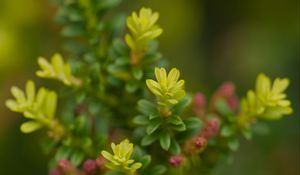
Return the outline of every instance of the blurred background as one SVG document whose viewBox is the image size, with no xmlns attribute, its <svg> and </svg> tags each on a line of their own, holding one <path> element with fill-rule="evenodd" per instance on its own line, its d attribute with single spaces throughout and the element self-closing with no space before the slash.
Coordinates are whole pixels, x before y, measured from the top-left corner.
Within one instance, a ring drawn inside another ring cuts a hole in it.
<svg viewBox="0 0 300 175">
<path fill-rule="evenodd" d="M 128 13 L 143 6 L 150 7 L 160 13 L 159 23 L 165 31 L 160 38 L 160 49 L 171 65 L 180 68 L 189 90 L 193 92 L 200 91 L 210 95 L 223 81 L 231 81 L 236 84 L 238 95 L 243 96 L 248 89 L 253 87 L 257 73 L 263 72 L 272 77 L 290 77 L 291 85 L 288 90 L 288 95 L 292 100 L 295 111 L 293 115 L 285 118 L 278 122 L 267 123 L 271 130 L 264 132 L 268 135 L 256 135 L 251 142 L 243 140 L 240 150 L 234 154 L 234 159 L 231 164 L 221 163 L 213 174 L 223 175 L 299 175 L 299 98 L 299 79 L 299 36 L 299 0 L 253 0 L 249 1 L 231 0 L 226 1 L 218 0 L 174 0 L 170 1 L 152 0 L 124 0 L 119 10 Z M 37 68 L 36 57 L 41 56 L 48 57 L 60 49 L 62 39 L 59 34 L 59 27 L 51 20 L 56 8 L 46 0 L 0 0 L 0 154 L 0 166 L 1 174 L 10 175 L 37 175 L 46 174 L 47 157 L 43 155 L 38 143 L 40 133 L 25 135 L 18 130 L 23 118 L 9 111 L 4 105 L 4 100 L 10 97 L 10 86 L 15 85 L 23 87 L 27 79 L 35 79 L 34 73 Z"/>
</svg>

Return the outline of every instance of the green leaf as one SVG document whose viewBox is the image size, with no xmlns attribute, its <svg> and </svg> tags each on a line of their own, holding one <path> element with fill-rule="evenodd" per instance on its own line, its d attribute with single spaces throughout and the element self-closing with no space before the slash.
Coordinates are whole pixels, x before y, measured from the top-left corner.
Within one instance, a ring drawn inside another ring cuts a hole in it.
<svg viewBox="0 0 300 175">
<path fill-rule="evenodd" d="M 173 115 L 169 117 L 168 120 L 170 123 L 175 125 L 179 125 L 183 124 L 183 122 L 181 118 L 179 117 L 181 116 Z"/>
<path fill-rule="evenodd" d="M 169 134 L 170 133 L 164 132 L 160 134 L 160 143 L 161 147 L 165 150 L 168 150 L 170 147 L 171 142 L 171 138 Z"/>
<path fill-rule="evenodd" d="M 149 175 L 160 175 L 164 174 L 167 170 L 167 168 L 165 166 L 161 165 L 156 165 L 155 167 L 151 169 Z"/>
<path fill-rule="evenodd" d="M 223 99 L 221 99 L 217 101 L 216 104 L 217 111 L 224 116 L 227 116 L 228 117 L 233 115 L 231 110 L 229 106 L 228 107 L 228 103 Z"/>
<path fill-rule="evenodd" d="M 245 128 L 241 131 L 243 135 L 247 140 L 251 140 L 252 136 L 252 132 L 250 128 Z"/>
<path fill-rule="evenodd" d="M 20 130 L 24 133 L 30 133 L 35 131 L 39 129 L 43 126 L 42 124 L 34 121 L 29 121 L 24 123 L 23 123 L 20 128 Z"/>
<path fill-rule="evenodd" d="M 133 122 L 134 124 L 141 125 L 145 125 L 149 123 L 149 121 L 147 117 L 142 115 L 137 115 L 139 116 L 134 117 Z"/>
<path fill-rule="evenodd" d="M 72 150 L 70 147 L 62 146 L 57 150 L 57 151 L 55 155 L 55 160 L 58 161 L 64 159 L 68 159 L 70 154 L 71 154 Z"/>
<path fill-rule="evenodd" d="M 120 4 L 121 2 L 121 0 L 101 0 L 99 5 L 98 5 L 100 9 L 109 9 L 114 7 Z"/>
<path fill-rule="evenodd" d="M 126 83 L 126 84 L 125 88 L 127 92 L 131 93 L 135 92 L 138 88 L 138 86 L 137 82 L 130 82 Z"/>
<path fill-rule="evenodd" d="M 84 34 L 84 30 L 82 26 L 73 24 L 74 25 L 70 25 L 63 28 L 61 32 L 62 35 L 68 37 L 74 37 L 79 36 Z"/>
<path fill-rule="evenodd" d="M 142 99 L 143 100 L 139 100 L 138 103 L 138 108 L 139 112 L 143 113 L 144 115 L 148 116 L 152 114 L 156 113 L 156 109 L 154 105 L 154 104 L 149 101 Z"/>
<path fill-rule="evenodd" d="M 184 122 L 187 128 L 189 129 L 193 129 L 200 130 L 202 128 L 203 124 L 201 120 L 199 118 L 195 117 L 192 117 L 185 119 Z"/>
<path fill-rule="evenodd" d="M 177 141 L 174 139 L 172 139 L 170 149 L 171 154 L 176 155 L 180 154 L 181 150 L 181 148 Z"/>
<path fill-rule="evenodd" d="M 151 162 L 151 156 L 150 155 L 146 155 L 145 157 L 144 155 L 141 161 L 142 165 L 143 163 L 143 168 L 148 166 Z"/>
<path fill-rule="evenodd" d="M 234 138 L 230 140 L 229 139 L 228 146 L 230 149 L 230 150 L 235 151 L 238 149 L 240 144 L 239 145 L 239 140 L 236 138 Z"/>
<path fill-rule="evenodd" d="M 149 116 L 149 120 L 152 120 L 157 118 L 161 116 L 158 114 L 152 114 L 150 115 Z"/>
<path fill-rule="evenodd" d="M 135 79 L 140 80 L 141 80 L 141 79 L 143 76 L 143 72 L 141 68 L 140 67 L 136 67 L 132 69 L 132 74 Z"/>
<path fill-rule="evenodd" d="M 173 109 L 173 113 L 178 114 L 180 113 L 191 104 L 192 98 L 193 97 L 189 94 L 187 94 L 180 102 L 175 105 L 174 105 Z"/>
<path fill-rule="evenodd" d="M 223 126 L 221 130 L 221 136 L 225 137 L 229 137 L 233 135 L 234 134 L 236 130 L 235 129 L 233 126 L 231 126 L 225 125 L 227 126 Z"/>
<path fill-rule="evenodd" d="M 177 131 L 181 132 L 186 130 L 186 125 L 185 124 L 182 124 L 178 125 L 171 125 L 172 129 Z"/>
<path fill-rule="evenodd" d="M 144 136 L 141 142 L 142 147 L 143 146 L 147 146 L 151 144 L 157 140 L 158 139 L 157 135 L 153 134 L 152 135 L 148 135 Z"/>
<path fill-rule="evenodd" d="M 159 119 L 155 120 L 151 120 L 149 125 L 148 126 L 146 130 L 147 134 L 149 135 L 156 131 L 162 123 L 163 122 Z"/>
<path fill-rule="evenodd" d="M 84 153 L 80 151 L 75 151 L 71 156 L 70 160 L 71 162 L 74 166 L 78 166 L 83 161 L 84 157 Z"/>
</svg>

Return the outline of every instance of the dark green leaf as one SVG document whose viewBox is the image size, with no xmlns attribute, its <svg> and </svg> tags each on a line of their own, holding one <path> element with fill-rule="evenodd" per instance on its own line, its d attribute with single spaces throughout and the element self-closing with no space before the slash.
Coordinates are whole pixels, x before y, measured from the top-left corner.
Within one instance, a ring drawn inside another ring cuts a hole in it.
<svg viewBox="0 0 300 175">
<path fill-rule="evenodd" d="M 83 35 L 85 31 L 84 30 L 82 26 L 78 25 L 71 25 L 64 27 L 61 32 L 63 36 L 70 37 L 74 37 L 78 36 Z"/>
<path fill-rule="evenodd" d="M 150 175 L 160 175 L 164 174 L 167 170 L 167 168 L 165 166 L 161 165 L 157 165 L 153 168 L 152 168 L 149 174 Z"/>
<path fill-rule="evenodd" d="M 168 150 L 170 147 L 171 142 L 171 138 L 169 134 L 170 133 L 164 132 L 163 131 L 160 135 L 160 144 L 161 146 L 164 150 Z"/>
<path fill-rule="evenodd" d="M 140 67 L 136 67 L 132 69 L 132 74 L 135 79 L 140 80 L 141 80 L 142 76 L 143 76 L 143 72 L 141 68 Z"/>
<path fill-rule="evenodd" d="M 151 144 L 157 140 L 158 139 L 157 135 L 153 134 L 152 135 L 148 135 L 144 136 L 141 142 L 142 147 L 143 146 L 147 146 Z"/>
<path fill-rule="evenodd" d="M 183 110 L 188 107 L 191 103 L 192 99 L 191 95 L 187 94 L 189 95 L 187 95 L 178 103 L 173 107 L 173 113 L 178 114 L 182 113 Z"/>
<path fill-rule="evenodd" d="M 84 157 L 84 153 L 80 151 L 75 151 L 71 156 L 70 160 L 71 162 L 74 166 L 78 166 L 83 161 Z"/>
<path fill-rule="evenodd" d="M 229 139 L 228 146 L 230 149 L 230 150 L 235 151 L 238 149 L 240 144 L 239 143 L 238 139 L 236 138 L 234 138 L 230 140 Z"/>
<path fill-rule="evenodd" d="M 58 161 L 64 159 L 68 159 L 69 155 L 71 154 L 72 150 L 70 147 L 62 146 L 57 150 L 57 151 L 55 155 L 55 160 Z"/>
<path fill-rule="evenodd" d="M 138 88 L 138 84 L 135 82 L 129 82 L 127 83 L 125 88 L 127 92 L 131 93 L 135 92 Z"/>
<path fill-rule="evenodd" d="M 151 120 L 149 125 L 148 126 L 146 130 L 147 134 L 149 135 L 156 131 L 162 123 L 163 122 L 159 119 L 155 120 Z"/>
<path fill-rule="evenodd" d="M 225 137 L 229 137 L 233 135 L 235 132 L 235 128 L 232 126 L 225 125 L 227 126 L 223 126 L 221 130 L 221 136 Z"/>
<path fill-rule="evenodd" d="M 179 117 L 181 116 L 173 115 L 169 117 L 168 120 L 170 123 L 175 125 L 179 125 L 183 124 L 183 122 L 181 118 Z"/>
<path fill-rule="evenodd" d="M 223 99 L 221 99 L 216 102 L 216 107 L 218 111 L 221 115 L 229 117 L 229 116 L 233 115 L 231 110 L 229 106 L 228 107 L 228 103 Z"/>
<path fill-rule="evenodd" d="M 134 123 L 138 125 L 145 125 L 149 123 L 149 121 L 147 117 L 142 115 L 137 115 L 139 116 L 134 117 L 133 122 Z"/>
<path fill-rule="evenodd" d="M 145 115 L 148 116 L 152 114 L 156 113 L 156 109 L 154 105 L 154 104 L 149 101 L 142 99 L 143 100 L 139 100 L 138 103 L 138 110 Z"/>
<path fill-rule="evenodd" d="M 171 126 L 173 130 L 180 131 L 181 132 L 186 130 L 186 125 L 185 124 L 181 124 L 179 125 L 173 125 Z"/>
<path fill-rule="evenodd" d="M 203 124 L 201 120 L 199 118 L 195 117 L 191 117 L 184 120 L 184 122 L 185 124 L 188 129 L 195 129 L 199 130 L 201 129 Z"/>
<path fill-rule="evenodd" d="M 180 154 L 181 150 L 181 148 L 177 141 L 174 139 L 172 139 L 170 148 L 170 152 L 174 155 L 176 155 Z"/>
</svg>

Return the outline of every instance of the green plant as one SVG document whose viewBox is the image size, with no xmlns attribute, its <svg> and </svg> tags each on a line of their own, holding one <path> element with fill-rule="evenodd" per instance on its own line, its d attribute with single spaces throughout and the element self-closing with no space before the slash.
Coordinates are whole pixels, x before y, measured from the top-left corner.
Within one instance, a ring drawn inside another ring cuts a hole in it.
<svg viewBox="0 0 300 175">
<path fill-rule="evenodd" d="M 240 104 L 232 83 L 225 83 L 213 95 L 207 109 L 204 96 L 200 93 L 194 94 L 187 92 L 184 87 L 184 80 L 179 80 L 180 74 L 179 69 L 173 68 L 167 73 L 162 55 L 157 51 L 158 45 L 156 38 L 161 35 L 163 31 L 157 24 L 159 14 L 148 8 L 141 8 L 140 13 L 134 12 L 126 20 L 123 14 L 112 15 L 110 10 L 119 4 L 121 0 L 57 0 L 58 11 L 55 20 L 63 26 L 61 34 L 65 37 L 64 49 L 65 61 L 60 53 L 54 54 L 50 62 L 43 58 L 37 59 L 41 69 L 36 72 L 38 77 L 56 80 L 62 82 L 56 92 L 41 87 L 36 94 L 35 85 L 31 80 L 27 82 L 25 92 L 14 86 L 11 91 L 15 99 L 6 101 L 6 106 L 13 111 L 21 113 L 30 120 L 21 125 L 21 132 L 30 133 L 43 128 L 48 134 L 44 141 L 44 151 L 53 158 L 49 161 L 49 174 L 82 175 L 107 174 L 105 175 L 122 174 L 131 175 L 135 174 L 148 175 L 177 174 L 197 174 L 201 172 L 207 174 L 222 157 L 228 157 L 240 147 L 238 137 L 241 133 L 249 140 L 252 134 L 252 127 L 260 120 L 275 120 L 292 113 L 291 102 L 287 100 L 284 91 L 289 83 L 288 79 L 275 79 L 272 86 L 270 78 L 263 74 L 258 75 L 255 90 L 250 90 Z M 113 154 L 102 150 L 107 150 L 110 143 L 117 141 L 121 144 L 111 144 Z M 128 32 L 124 31 L 127 24 Z M 155 74 L 156 81 L 152 80 Z"/>
</svg>

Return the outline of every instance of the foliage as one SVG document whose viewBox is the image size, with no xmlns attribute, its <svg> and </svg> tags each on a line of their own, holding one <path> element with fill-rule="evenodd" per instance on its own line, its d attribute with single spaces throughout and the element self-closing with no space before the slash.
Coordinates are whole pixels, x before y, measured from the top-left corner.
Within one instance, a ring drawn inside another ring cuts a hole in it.
<svg viewBox="0 0 300 175">
<path fill-rule="evenodd" d="M 246 97 L 239 101 L 232 83 L 224 83 L 212 96 L 207 106 L 205 96 L 201 93 L 192 94 L 184 89 L 185 80 L 180 80 L 180 71 L 174 67 L 168 74 L 162 56 L 157 50 L 158 46 L 157 37 L 161 35 L 163 31 L 157 23 L 159 14 L 148 8 L 141 8 L 138 15 L 135 11 L 127 19 L 120 13 L 113 15 L 110 11 L 119 4 L 121 0 L 81 0 L 75 1 L 57 0 L 57 14 L 54 21 L 62 25 L 61 33 L 65 40 L 63 54 L 54 54 L 50 62 L 41 57 L 37 60 L 41 68 L 36 73 L 38 77 L 57 80 L 64 83 L 59 85 L 57 92 L 41 88 L 35 93 L 35 84 L 31 81 L 27 82 L 25 92 L 16 87 L 11 90 L 15 100 L 10 100 L 6 102 L 7 107 L 13 111 L 21 113 L 30 120 L 21 125 L 21 131 L 25 133 L 33 132 L 44 127 L 48 134 L 44 141 L 44 152 L 50 155 L 49 166 L 49 174 L 71 175 L 89 175 L 102 174 L 109 175 L 126 174 L 130 175 L 197 174 L 201 171 L 206 175 L 223 157 L 230 159 L 231 153 L 237 150 L 239 146 L 239 134 L 243 135 L 249 140 L 252 135 L 253 127 L 261 119 L 274 120 L 292 113 L 291 103 L 286 97 L 285 90 L 289 83 L 288 79 L 275 79 L 272 86 L 270 78 L 263 74 L 258 75 L 255 90 L 249 90 Z M 105 151 L 110 142 L 113 154 Z M 128 33 L 124 32 L 127 25 Z M 122 141 L 115 145 L 116 141 Z M 155 96 L 154 100 L 151 93 Z"/>
</svg>

